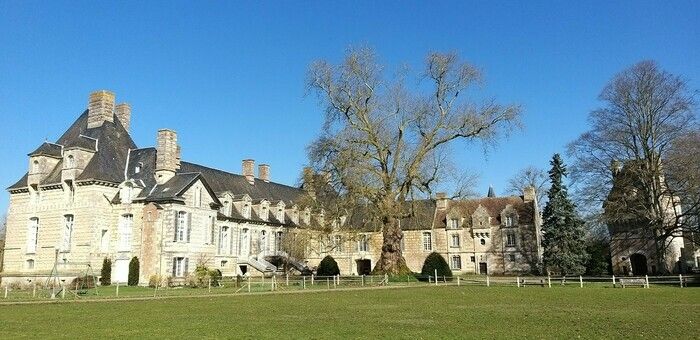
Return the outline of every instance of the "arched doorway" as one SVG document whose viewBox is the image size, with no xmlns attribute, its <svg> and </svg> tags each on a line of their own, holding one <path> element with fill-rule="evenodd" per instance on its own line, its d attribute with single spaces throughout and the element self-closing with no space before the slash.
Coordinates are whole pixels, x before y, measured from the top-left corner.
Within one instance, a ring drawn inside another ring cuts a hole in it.
<svg viewBox="0 0 700 340">
<path fill-rule="evenodd" d="M 646 256 L 637 253 L 630 256 L 630 259 L 632 270 L 633 275 L 645 275 L 648 273 L 647 260 Z"/>
</svg>

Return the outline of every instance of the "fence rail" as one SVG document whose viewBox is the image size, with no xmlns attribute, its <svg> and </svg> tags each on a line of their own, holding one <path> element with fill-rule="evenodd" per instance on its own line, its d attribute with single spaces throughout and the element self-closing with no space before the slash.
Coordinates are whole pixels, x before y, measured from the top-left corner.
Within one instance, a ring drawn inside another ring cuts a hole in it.
<svg viewBox="0 0 700 340">
<path fill-rule="evenodd" d="M 413 276 L 391 277 L 384 275 L 340 276 L 302 276 L 278 275 L 271 277 L 225 277 L 218 280 L 205 279 L 197 282 L 196 287 L 188 286 L 165 287 L 161 286 L 126 286 L 122 284 L 88 287 L 66 283 L 51 287 L 43 285 L 41 280 L 28 281 L 23 284 L 4 284 L 0 289 L 0 301 L 37 301 L 55 299 L 73 299 L 132 298 L 210 295 L 231 295 L 243 293 L 259 293 L 263 292 L 348 289 L 356 289 L 387 286 L 472 286 L 495 287 L 517 287 L 521 288 L 534 287 L 554 288 L 563 287 L 600 287 L 615 288 L 669 286 L 677 287 L 700 286 L 700 275 L 656 276 L 617 277 L 613 276 L 605 277 L 575 276 L 518 276 L 514 277 L 469 275 L 451 277 L 435 275 L 429 276 L 420 281 Z"/>
</svg>

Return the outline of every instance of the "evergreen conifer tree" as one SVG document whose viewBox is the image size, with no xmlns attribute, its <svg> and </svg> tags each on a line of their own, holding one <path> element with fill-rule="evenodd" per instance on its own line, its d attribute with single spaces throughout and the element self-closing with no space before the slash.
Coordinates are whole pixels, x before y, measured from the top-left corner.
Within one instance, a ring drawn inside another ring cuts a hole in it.
<svg viewBox="0 0 700 340">
<path fill-rule="evenodd" d="M 543 261 L 545 270 L 563 275 L 578 275 L 585 272 L 585 265 L 588 259 L 588 255 L 586 251 L 586 246 L 583 220 L 577 215 L 575 205 L 569 200 L 567 189 L 562 180 L 567 175 L 567 171 L 559 154 L 555 154 L 550 162 L 552 167 L 549 173 L 551 187 L 548 192 L 548 201 L 544 209 L 542 230 L 543 236 Z"/>
</svg>

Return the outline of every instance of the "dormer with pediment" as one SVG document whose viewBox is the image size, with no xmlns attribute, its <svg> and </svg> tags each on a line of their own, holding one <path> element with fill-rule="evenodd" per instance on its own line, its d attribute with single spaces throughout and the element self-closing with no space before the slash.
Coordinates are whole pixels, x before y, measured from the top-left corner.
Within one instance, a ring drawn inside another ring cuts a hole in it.
<svg viewBox="0 0 700 340">
<path fill-rule="evenodd" d="M 311 222 L 311 210 L 309 207 L 305 207 L 303 210 L 301 218 L 301 222 L 306 225 L 309 225 Z"/>
<path fill-rule="evenodd" d="M 290 206 L 286 207 L 286 213 L 289 217 L 292 223 L 295 224 L 299 224 L 299 210 L 298 205 L 294 204 Z"/>
<path fill-rule="evenodd" d="M 53 171 L 62 159 L 64 150 L 62 145 L 47 142 L 43 142 L 36 150 L 29 154 L 29 168 L 27 182 L 28 186 L 38 187 Z"/>
<path fill-rule="evenodd" d="M 98 140 L 87 136 L 80 135 L 77 139 L 64 148 L 61 176 L 62 182 L 73 181 L 81 174 L 95 154 L 98 146 Z"/>
<path fill-rule="evenodd" d="M 262 199 L 257 201 L 253 202 L 253 208 L 254 212 L 258 215 L 258 217 L 264 221 L 268 221 L 269 219 L 270 202 L 266 199 Z"/>
<path fill-rule="evenodd" d="M 274 215 L 275 219 L 281 223 L 285 223 L 285 209 L 286 205 L 283 200 L 278 200 L 272 207 L 273 211 L 272 212 Z"/>
<path fill-rule="evenodd" d="M 518 225 L 518 213 L 516 209 L 510 203 L 501 211 L 500 215 L 501 221 L 501 225 L 505 227 L 513 227 Z"/>
<path fill-rule="evenodd" d="M 490 230 L 490 226 L 491 218 L 488 210 L 484 206 L 480 204 L 471 216 L 472 220 L 472 230 Z"/>
<path fill-rule="evenodd" d="M 447 212 L 445 220 L 447 230 L 448 229 L 457 229 L 462 228 L 464 223 L 463 221 L 462 214 L 461 210 L 455 207 L 453 207 Z"/>
<path fill-rule="evenodd" d="M 130 204 L 135 198 L 139 196 L 143 188 L 139 183 L 133 180 L 129 180 L 122 182 L 119 186 L 119 199 L 122 204 Z"/>
<path fill-rule="evenodd" d="M 222 203 L 222 207 L 220 209 L 220 213 L 224 215 L 229 217 L 232 216 L 233 209 L 235 204 L 233 195 L 229 192 L 226 192 L 218 196 L 220 202 Z"/>
</svg>

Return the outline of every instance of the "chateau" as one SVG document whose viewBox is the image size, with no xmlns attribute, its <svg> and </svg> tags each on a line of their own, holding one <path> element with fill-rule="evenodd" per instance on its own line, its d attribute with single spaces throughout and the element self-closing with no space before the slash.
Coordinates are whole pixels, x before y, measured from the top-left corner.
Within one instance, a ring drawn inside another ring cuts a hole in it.
<svg viewBox="0 0 700 340">
<path fill-rule="evenodd" d="M 353 219 L 347 219 L 343 227 L 329 233 L 317 228 L 324 222 L 323 213 L 303 206 L 303 196 L 309 194 L 304 188 L 276 183 L 271 179 L 271 167 L 266 164 L 255 165 L 255 160 L 243 160 L 240 175 L 181 160 L 177 132 L 167 129 L 158 130 L 154 147 L 137 147 L 130 135 L 131 105 L 124 103 L 116 104 L 114 93 L 107 91 L 90 93 L 87 108 L 55 143 L 44 142 L 28 155 L 28 172 L 8 188 L 10 195 L 4 256 L 3 281 L 47 277 L 55 266 L 62 277 L 78 276 L 89 267 L 98 276 L 104 258 L 113 260 L 112 282 L 127 281 L 129 261 L 136 256 L 140 262 L 140 283 L 145 284 L 154 276 L 184 279 L 199 263 L 220 270 L 224 276 L 247 275 L 271 275 L 283 271 L 271 262 L 282 257 L 292 271 L 312 269 L 328 254 L 335 258 L 343 275 L 368 274 L 381 252 L 382 234 L 377 228 L 353 227 Z M 526 189 L 522 196 L 453 200 L 440 193 L 433 199 L 411 202 L 417 207 L 414 216 L 401 221 L 404 232 L 403 253 L 411 270 L 419 272 L 426 256 L 433 250 L 442 254 L 456 273 L 507 274 L 531 272 L 540 261 L 540 218 L 534 189 Z M 298 236 L 303 246 L 303 257 L 293 258 L 290 249 Z"/>
</svg>

